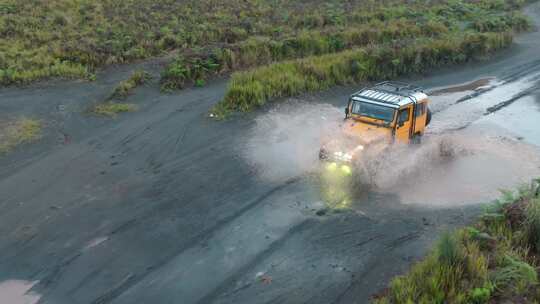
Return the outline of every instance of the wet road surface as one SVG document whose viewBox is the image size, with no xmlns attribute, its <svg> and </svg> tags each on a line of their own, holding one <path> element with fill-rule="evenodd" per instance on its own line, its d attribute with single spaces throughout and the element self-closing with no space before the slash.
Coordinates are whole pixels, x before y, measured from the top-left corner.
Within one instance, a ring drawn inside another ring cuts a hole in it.
<svg viewBox="0 0 540 304">
<path fill-rule="evenodd" d="M 328 303 L 366 303 L 373 293 L 385 287 L 392 276 L 404 272 L 412 262 L 420 258 L 441 231 L 469 223 L 482 210 L 479 204 L 496 196 L 498 188 L 509 187 L 538 174 L 540 103 L 537 90 L 540 77 L 540 33 L 534 32 L 519 36 L 516 45 L 490 62 L 459 67 L 408 80 L 433 90 L 483 79 L 480 87 L 446 92 L 433 98 L 434 117 L 426 142 L 436 142 L 442 136 L 458 148 L 457 157 L 449 162 L 427 163 L 416 178 L 397 182 L 389 176 L 381 179 L 381 187 L 356 198 L 347 209 L 326 211 L 318 186 L 307 171 L 286 171 L 287 162 L 275 163 L 288 173 L 278 178 L 266 179 L 260 165 L 273 166 L 264 158 L 249 162 L 242 151 L 253 136 L 266 136 L 255 132 L 261 117 L 268 115 L 267 109 L 222 122 L 207 118 L 208 109 L 223 96 L 227 80 L 216 80 L 204 88 L 186 90 L 172 94 L 161 94 L 156 83 L 138 89 L 129 101 L 139 104 L 140 110 L 112 120 L 88 116 L 83 113 L 90 103 L 104 99 L 118 81 L 126 77 L 135 66 L 123 66 L 103 72 L 95 83 L 59 81 L 25 88 L 5 88 L 0 90 L 0 119 L 22 116 L 41 118 L 46 124 L 43 138 L 38 143 L 26 146 L 0 160 L 0 304 L 15 303 L 25 297 L 28 303 Z M 328 104 L 341 108 L 356 87 L 344 87 L 300 98 L 312 105 Z M 418 164 L 432 154 L 422 154 L 406 162 Z M 540 5 L 528 8 L 528 14 L 539 16 Z M 143 67 L 157 74 L 158 68 L 146 62 Z M 269 149 L 280 140 L 268 136 Z"/>
</svg>

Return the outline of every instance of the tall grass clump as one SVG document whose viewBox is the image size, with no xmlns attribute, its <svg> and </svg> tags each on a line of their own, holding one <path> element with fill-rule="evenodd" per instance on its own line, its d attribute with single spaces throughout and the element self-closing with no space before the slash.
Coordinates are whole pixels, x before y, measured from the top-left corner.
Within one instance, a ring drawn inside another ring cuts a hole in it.
<svg viewBox="0 0 540 304">
<path fill-rule="evenodd" d="M 540 198 L 537 194 L 536 197 L 530 200 L 528 205 L 526 209 L 525 232 L 526 240 L 531 249 L 540 254 Z"/>
<path fill-rule="evenodd" d="M 522 186 L 516 191 L 505 191 L 502 197 L 487 212 L 476 225 L 459 230 L 457 232 L 444 234 L 431 252 L 424 260 L 414 265 L 410 271 L 405 275 L 394 278 L 385 292 L 374 299 L 374 303 L 494 303 L 540 303 L 539 267 L 540 253 L 537 248 L 540 232 L 540 214 L 539 210 L 540 192 L 540 180 L 536 179 L 529 185 Z"/>
<path fill-rule="evenodd" d="M 220 62 L 212 56 L 186 58 L 183 56 L 179 56 L 170 63 L 161 74 L 161 88 L 165 91 L 184 88 L 188 84 L 195 84 L 196 86 L 200 86 L 204 85 L 207 78 L 219 71 L 220 67 Z"/>
<path fill-rule="evenodd" d="M 465 231 L 459 231 L 453 234 L 445 234 L 439 241 L 436 247 L 425 260 L 415 265 L 406 276 L 399 276 L 392 281 L 388 295 L 376 301 L 378 303 L 474 303 L 480 298 L 484 297 L 486 293 L 491 293 L 492 288 L 488 279 L 488 260 L 482 255 L 478 245 L 471 239 Z"/>
<path fill-rule="evenodd" d="M 147 82 L 151 78 L 150 74 L 142 70 L 136 70 L 131 74 L 129 78 L 125 80 L 120 82 L 119 84 L 113 91 L 108 100 L 117 99 L 123 99 L 127 97 L 135 88 Z"/>
<path fill-rule="evenodd" d="M 451 35 L 438 39 L 427 38 L 418 40 L 414 43 L 379 45 L 320 56 L 316 56 L 273 64 L 247 71 L 233 74 L 231 81 L 224 98 L 217 107 L 234 111 L 247 111 L 262 105 L 270 100 L 282 97 L 294 96 L 301 93 L 325 89 L 331 86 L 361 81 L 387 79 L 410 73 L 420 73 L 432 68 L 452 64 L 461 63 L 488 56 L 497 50 L 505 47 L 512 42 L 512 35 L 507 32 L 502 33 L 470 33 L 462 35 Z"/>
</svg>

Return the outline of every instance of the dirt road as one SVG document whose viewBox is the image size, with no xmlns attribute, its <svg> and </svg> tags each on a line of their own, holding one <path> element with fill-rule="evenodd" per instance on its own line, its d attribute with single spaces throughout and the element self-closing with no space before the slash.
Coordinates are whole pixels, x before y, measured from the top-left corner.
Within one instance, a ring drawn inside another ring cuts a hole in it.
<svg viewBox="0 0 540 304">
<path fill-rule="evenodd" d="M 509 51 L 488 62 L 446 70 L 410 80 L 432 90 L 485 78 L 481 87 L 446 90 L 433 98 L 434 121 L 426 142 L 438 143 L 443 137 L 457 150 L 451 161 L 422 163 L 438 148 L 415 151 L 400 174 L 419 174 L 398 183 L 389 176 L 381 178 L 381 187 L 355 199 L 348 208 L 335 212 L 326 210 L 317 185 L 305 170 L 288 170 L 297 158 L 271 154 L 287 161 L 269 162 L 274 158 L 244 153 L 257 140 L 271 148 L 298 143 L 288 125 L 262 129 L 259 124 L 284 110 L 262 111 L 219 123 L 207 117 L 208 109 L 224 95 L 226 80 L 217 80 L 204 87 L 169 94 L 161 94 L 156 83 L 138 89 L 130 98 L 141 110 L 110 120 L 83 114 L 90 103 L 104 99 L 118 81 L 126 77 L 135 66 L 126 66 L 105 70 L 94 83 L 58 81 L 25 88 L 0 89 L 0 118 L 27 116 L 39 118 L 46 124 L 43 137 L 38 143 L 26 146 L 0 159 L 0 303 L 102 304 L 119 303 L 366 303 L 371 295 L 385 286 L 391 277 L 406 270 L 410 263 L 422 256 L 440 231 L 467 223 L 482 210 L 480 204 L 497 195 L 497 188 L 511 186 L 538 174 L 540 101 L 537 89 L 540 76 L 540 32 L 521 35 Z M 342 88 L 302 98 L 301 106 L 335 105 L 341 108 L 354 88 Z M 287 174 L 269 180 L 264 173 L 268 167 Z M 527 12 L 538 20 L 540 5 L 529 6 Z M 159 70 L 150 63 L 138 65 L 155 72 Z M 277 129 L 285 133 L 286 139 L 273 136 Z M 317 150 L 304 156 L 311 159 Z"/>
</svg>

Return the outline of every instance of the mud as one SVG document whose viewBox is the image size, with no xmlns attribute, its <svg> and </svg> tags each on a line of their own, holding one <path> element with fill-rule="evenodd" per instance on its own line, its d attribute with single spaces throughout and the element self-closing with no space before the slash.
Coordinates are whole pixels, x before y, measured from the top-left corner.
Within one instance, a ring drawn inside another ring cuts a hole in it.
<svg viewBox="0 0 540 304">
<path fill-rule="evenodd" d="M 8 288 L 19 300 L 30 294 L 39 298 L 37 303 L 245 303 L 365 303 L 395 275 L 406 270 L 410 263 L 422 257 L 439 232 L 468 223 L 483 209 L 479 204 L 497 195 L 498 188 L 511 186 L 536 173 L 538 93 L 533 89 L 540 71 L 540 37 L 538 32 L 520 35 L 515 46 L 491 61 L 439 71 L 406 80 L 432 90 L 490 78 L 489 91 L 465 85 L 463 92 L 451 91 L 435 97 L 432 105 L 437 108 L 425 148 L 404 152 L 414 158 L 402 170 L 409 179 L 381 178 L 379 191 L 367 191 L 347 208 L 329 211 L 321 197 L 321 190 L 309 175 L 316 152 L 311 150 L 339 118 L 348 95 L 359 87 L 342 87 L 300 98 L 301 104 L 239 116 L 221 123 L 208 118 L 208 110 L 224 95 L 226 79 L 217 79 L 205 87 L 161 95 L 157 81 L 137 89 L 127 102 L 138 104 L 140 111 L 109 119 L 87 116 L 83 112 L 91 103 L 106 97 L 117 82 L 142 65 L 115 67 L 102 72 L 95 83 L 54 81 L 23 88 L 0 88 L 0 118 L 26 116 L 47 121 L 41 141 L 20 147 L 0 161 L 0 282 L 22 282 L 24 288 Z M 451 160 L 440 160 L 433 155 L 441 138 L 448 138 L 452 147 L 459 147 Z M 520 95 L 525 95 L 491 113 L 487 109 Z M 536 3 L 526 11 L 538 20 L 540 6 Z M 156 76 L 160 68 L 152 63 L 141 64 Z M 9 299 L 0 286 L 0 304 Z"/>
</svg>

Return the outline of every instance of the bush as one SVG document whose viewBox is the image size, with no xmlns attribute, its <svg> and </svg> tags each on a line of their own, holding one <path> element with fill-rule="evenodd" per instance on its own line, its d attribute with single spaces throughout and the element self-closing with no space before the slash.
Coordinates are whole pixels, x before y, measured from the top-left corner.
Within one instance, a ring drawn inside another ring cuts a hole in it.
<svg viewBox="0 0 540 304">
<path fill-rule="evenodd" d="M 440 240 L 435 250 L 423 261 L 413 266 L 410 272 L 405 276 L 399 276 L 392 280 L 389 290 L 386 296 L 376 302 L 378 303 L 483 303 L 487 289 L 489 292 L 492 288 L 488 279 L 488 263 L 486 258 L 481 252 L 476 243 L 468 237 L 464 231 L 459 231 L 453 234 L 445 234 Z"/>
<path fill-rule="evenodd" d="M 536 197 L 530 199 L 526 211 L 525 230 L 525 234 L 527 242 L 531 249 L 540 254 L 540 199 L 537 195 Z"/>
<path fill-rule="evenodd" d="M 455 236 L 449 233 L 444 233 L 440 239 L 437 245 L 437 258 L 440 263 L 447 266 L 455 267 L 459 267 L 463 266 L 464 254 L 460 245 Z"/>
<path fill-rule="evenodd" d="M 221 66 L 213 56 L 202 57 L 184 58 L 183 56 L 179 56 L 168 65 L 161 75 L 161 88 L 164 90 L 182 89 L 189 83 L 193 83 L 200 86 L 204 85 L 206 79 L 210 76 L 218 72 Z"/>
<path fill-rule="evenodd" d="M 121 82 L 119 84 L 114 90 L 108 100 L 117 99 L 123 99 L 127 97 L 131 93 L 133 89 L 143 84 L 151 78 L 150 74 L 146 72 L 141 70 L 136 70 L 138 71 L 134 71 L 128 79 Z"/>
<path fill-rule="evenodd" d="M 514 292 L 521 293 L 530 286 L 535 286 L 538 282 L 538 275 L 535 268 L 519 258 L 509 254 L 505 254 L 502 262 L 492 276 L 492 280 L 496 288 L 503 292 L 508 291 L 509 287 Z"/>
</svg>

